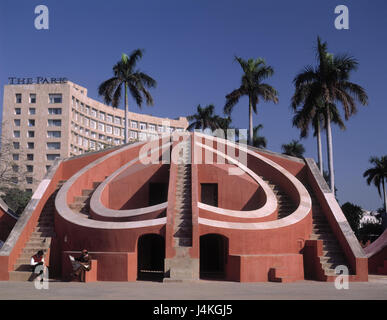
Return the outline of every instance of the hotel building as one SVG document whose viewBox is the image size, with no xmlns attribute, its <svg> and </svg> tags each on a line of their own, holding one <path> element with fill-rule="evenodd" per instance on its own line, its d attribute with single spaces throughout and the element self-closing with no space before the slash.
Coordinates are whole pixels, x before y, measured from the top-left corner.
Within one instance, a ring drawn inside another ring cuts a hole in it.
<svg viewBox="0 0 387 320">
<path fill-rule="evenodd" d="M 23 82 L 4 85 L 3 110 L 2 141 L 11 142 L 13 151 L 10 156 L 15 164 L 13 170 L 25 172 L 22 182 L 15 177 L 15 182 L 20 187 L 34 191 L 56 158 L 65 158 L 108 147 L 123 144 L 125 131 L 124 110 L 108 106 L 87 96 L 87 89 L 69 81 L 65 80 L 60 82 L 43 82 L 37 83 Z M 184 131 L 188 126 L 187 118 L 170 119 L 129 112 L 128 117 L 129 121 L 128 136 L 130 141 L 153 139 L 165 132 Z"/>
</svg>

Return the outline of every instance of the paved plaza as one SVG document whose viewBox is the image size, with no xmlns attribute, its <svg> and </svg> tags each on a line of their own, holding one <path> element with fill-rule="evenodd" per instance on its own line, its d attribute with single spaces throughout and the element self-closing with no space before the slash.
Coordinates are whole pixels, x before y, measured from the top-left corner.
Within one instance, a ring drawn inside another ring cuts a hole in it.
<svg viewBox="0 0 387 320">
<path fill-rule="evenodd" d="M 0 282 L 0 299 L 35 299 L 42 300 L 63 299 L 67 300 L 90 299 L 118 300 L 122 299 L 137 300 L 189 300 L 267 300 L 283 299 L 332 300 L 364 299 L 381 300 L 387 300 L 387 276 L 370 276 L 369 283 L 350 283 L 348 290 L 337 290 L 333 283 L 310 281 L 303 281 L 285 284 L 277 283 L 248 283 L 204 281 L 181 283 L 167 283 L 140 281 L 136 282 L 101 282 L 87 283 L 50 281 L 48 289 L 37 290 L 32 282 Z"/>
</svg>

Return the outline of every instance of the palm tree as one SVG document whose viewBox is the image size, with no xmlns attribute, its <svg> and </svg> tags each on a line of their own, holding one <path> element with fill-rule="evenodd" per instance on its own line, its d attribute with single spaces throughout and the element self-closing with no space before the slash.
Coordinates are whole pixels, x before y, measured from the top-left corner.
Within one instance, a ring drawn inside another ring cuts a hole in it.
<svg viewBox="0 0 387 320">
<path fill-rule="evenodd" d="M 122 95 L 122 87 L 124 87 L 125 111 L 125 143 L 128 143 L 128 90 L 140 108 L 142 107 L 143 97 L 145 97 L 147 105 L 153 105 L 153 99 L 147 88 L 155 88 L 157 83 L 152 77 L 140 71 L 135 69 L 138 61 L 143 55 L 143 50 L 135 49 L 128 58 L 127 54 L 122 54 L 121 60 L 116 63 L 113 67 L 114 76 L 111 78 L 105 81 L 99 86 L 98 91 L 99 95 L 103 97 L 106 104 L 111 104 L 116 109 L 120 103 Z"/>
<path fill-rule="evenodd" d="M 214 105 L 210 104 L 203 108 L 200 104 L 197 107 L 197 113 L 192 115 L 187 116 L 187 120 L 191 122 L 187 129 L 188 130 L 190 131 L 195 129 L 199 129 L 204 130 L 208 128 L 212 130 L 216 130 L 219 126 L 219 117 L 216 115 L 214 115 Z"/>
<path fill-rule="evenodd" d="M 292 107 L 295 113 L 293 120 L 293 125 L 301 130 L 300 135 L 300 139 L 308 137 L 310 123 L 314 130 L 313 136 L 317 138 L 317 144 L 318 164 L 321 174 L 323 174 L 323 168 L 321 134 L 321 130 L 325 128 L 325 109 L 321 98 L 310 105 L 304 104 L 308 93 L 300 93 L 300 88 L 296 88 L 296 92 L 292 99 Z M 343 130 L 345 130 L 345 126 L 338 110 L 336 107 L 330 109 L 331 117 L 331 121 L 339 126 Z M 308 101 L 313 101 L 313 99 L 308 99 Z M 301 108 L 297 107 L 302 104 Z"/>
<path fill-rule="evenodd" d="M 384 210 L 387 214 L 387 192 L 386 188 L 387 176 L 387 155 L 379 158 L 377 157 L 371 157 L 369 161 L 373 166 L 364 172 L 363 177 L 367 177 L 367 183 L 369 186 L 372 182 L 376 186 L 380 197 L 382 197 L 380 188 L 382 185 L 384 204 Z"/>
<path fill-rule="evenodd" d="M 278 93 L 273 87 L 268 84 L 263 82 L 264 80 L 273 75 L 274 71 L 272 67 L 266 65 L 265 60 L 261 58 L 255 59 L 248 59 L 247 61 L 239 57 L 235 57 L 235 59 L 240 65 L 243 71 L 241 82 L 241 86 L 237 89 L 226 95 L 226 103 L 224 107 L 224 113 L 229 115 L 242 96 L 247 96 L 249 99 L 249 144 L 251 145 L 253 141 L 253 123 L 252 112 L 257 113 L 257 105 L 259 102 L 259 98 L 261 98 L 265 101 L 271 101 L 278 104 Z"/>
<path fill-rule="evenodd" d="M 253 130 L 253 141 L 252 145 L 255 147 L 260 148 L 266 148 L 267 144 L 267 141 L 265 137 L 264 136 L 260 136 L 258 133 L 259 130 L 263 129 L 263 125 L 262 124 L 258 124 L 260 125 L 254 127 Z"/>
<path fill-rule="evenodd" d="M 298 141 L 300 140 L 292 140 L 290 143 L 282 145 L 283 154 L 285 154 L 291 156 L 302 158 L 305 151 L 305 149 L 303 145 Z"/>
<path fill-rule="evenodd" d="M 327 43 L 322 43 L 318 36 L 317 56 L 319 64 L 315 69 L 313 66 L 307 66 L 294 80 L 295 87 L 306 93 L 305 104 L 312 105 L 319 99 L 322 99 L 322 105 L 325 110 L 324 116 L 327 141 L 329 170 L 330 178 L 330 189 L 335 191 L 334 180 L 333 151 L 331 126 L 333 109 L 336 108 L 336 103 L 342 104 L 346 121 L 352 115 L 357 112 L 356 101 L 358 101 L 363 105 L 368 105 L 368 97 L 365 91 L 361 86 L 349 81 L 350 73 L 358 68 L 358 62 L 354 58 L 347 55 L 339 55 L 335 57 L 327 52 Z"/>
</svg>

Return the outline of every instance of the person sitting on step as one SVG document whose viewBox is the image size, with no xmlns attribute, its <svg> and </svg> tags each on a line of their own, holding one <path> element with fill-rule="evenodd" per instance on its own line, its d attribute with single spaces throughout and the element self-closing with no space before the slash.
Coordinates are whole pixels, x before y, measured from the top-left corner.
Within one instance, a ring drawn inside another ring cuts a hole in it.
<svg viewBox="0 0 387 320">
<path fill-rule="evenodd" d="M 85 282 L 85 274 L 86 272 L 91 270 L 91 257 L 86 249 L 83 249 L 81 255 L 77 258 L 75 258 L 75 261 L 78 262 L 75 267 L 73 274 L 72 273 L 73 278 L 78 278 L 80 282 Z"/>
<path fill-rule="evenodd" d="M 30 266 L 31 264 L 31 269 L 33 273 L 38 273 L 35 269 L 39 266 L 43 266 L 40 271 L 39 274 L 41 274 L 43 273 L 44 263 L 44 254 L 43 250 L 39 250 L 36 254 L 31 257 Z"/>
</svg>

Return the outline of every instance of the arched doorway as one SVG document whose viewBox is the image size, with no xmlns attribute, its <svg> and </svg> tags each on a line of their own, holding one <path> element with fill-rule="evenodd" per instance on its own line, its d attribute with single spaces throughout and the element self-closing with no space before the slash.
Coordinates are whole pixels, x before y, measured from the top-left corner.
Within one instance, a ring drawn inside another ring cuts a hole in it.
<svg viewBox="0 0 387 320">
<path fill-rule="evenodd" d="M 228 252 L 228 239 L 222 235 L 214 234 L 208 234 L 200 237 L 200 278 L 207 279 L 221 279 L 225 278 L 226 274 L 226 267 Z"/>
<path fill-rule="evenodd" d="M 138 269 L 137 276 L 138 280 L 150 280 L 159 281 L 163 279 L 164 273 L 165 246 L 164 237 L 156 234 L 147 234 L 141 236 L 138 241 L 137 254 L 138 260 Z"/>
</svg>

